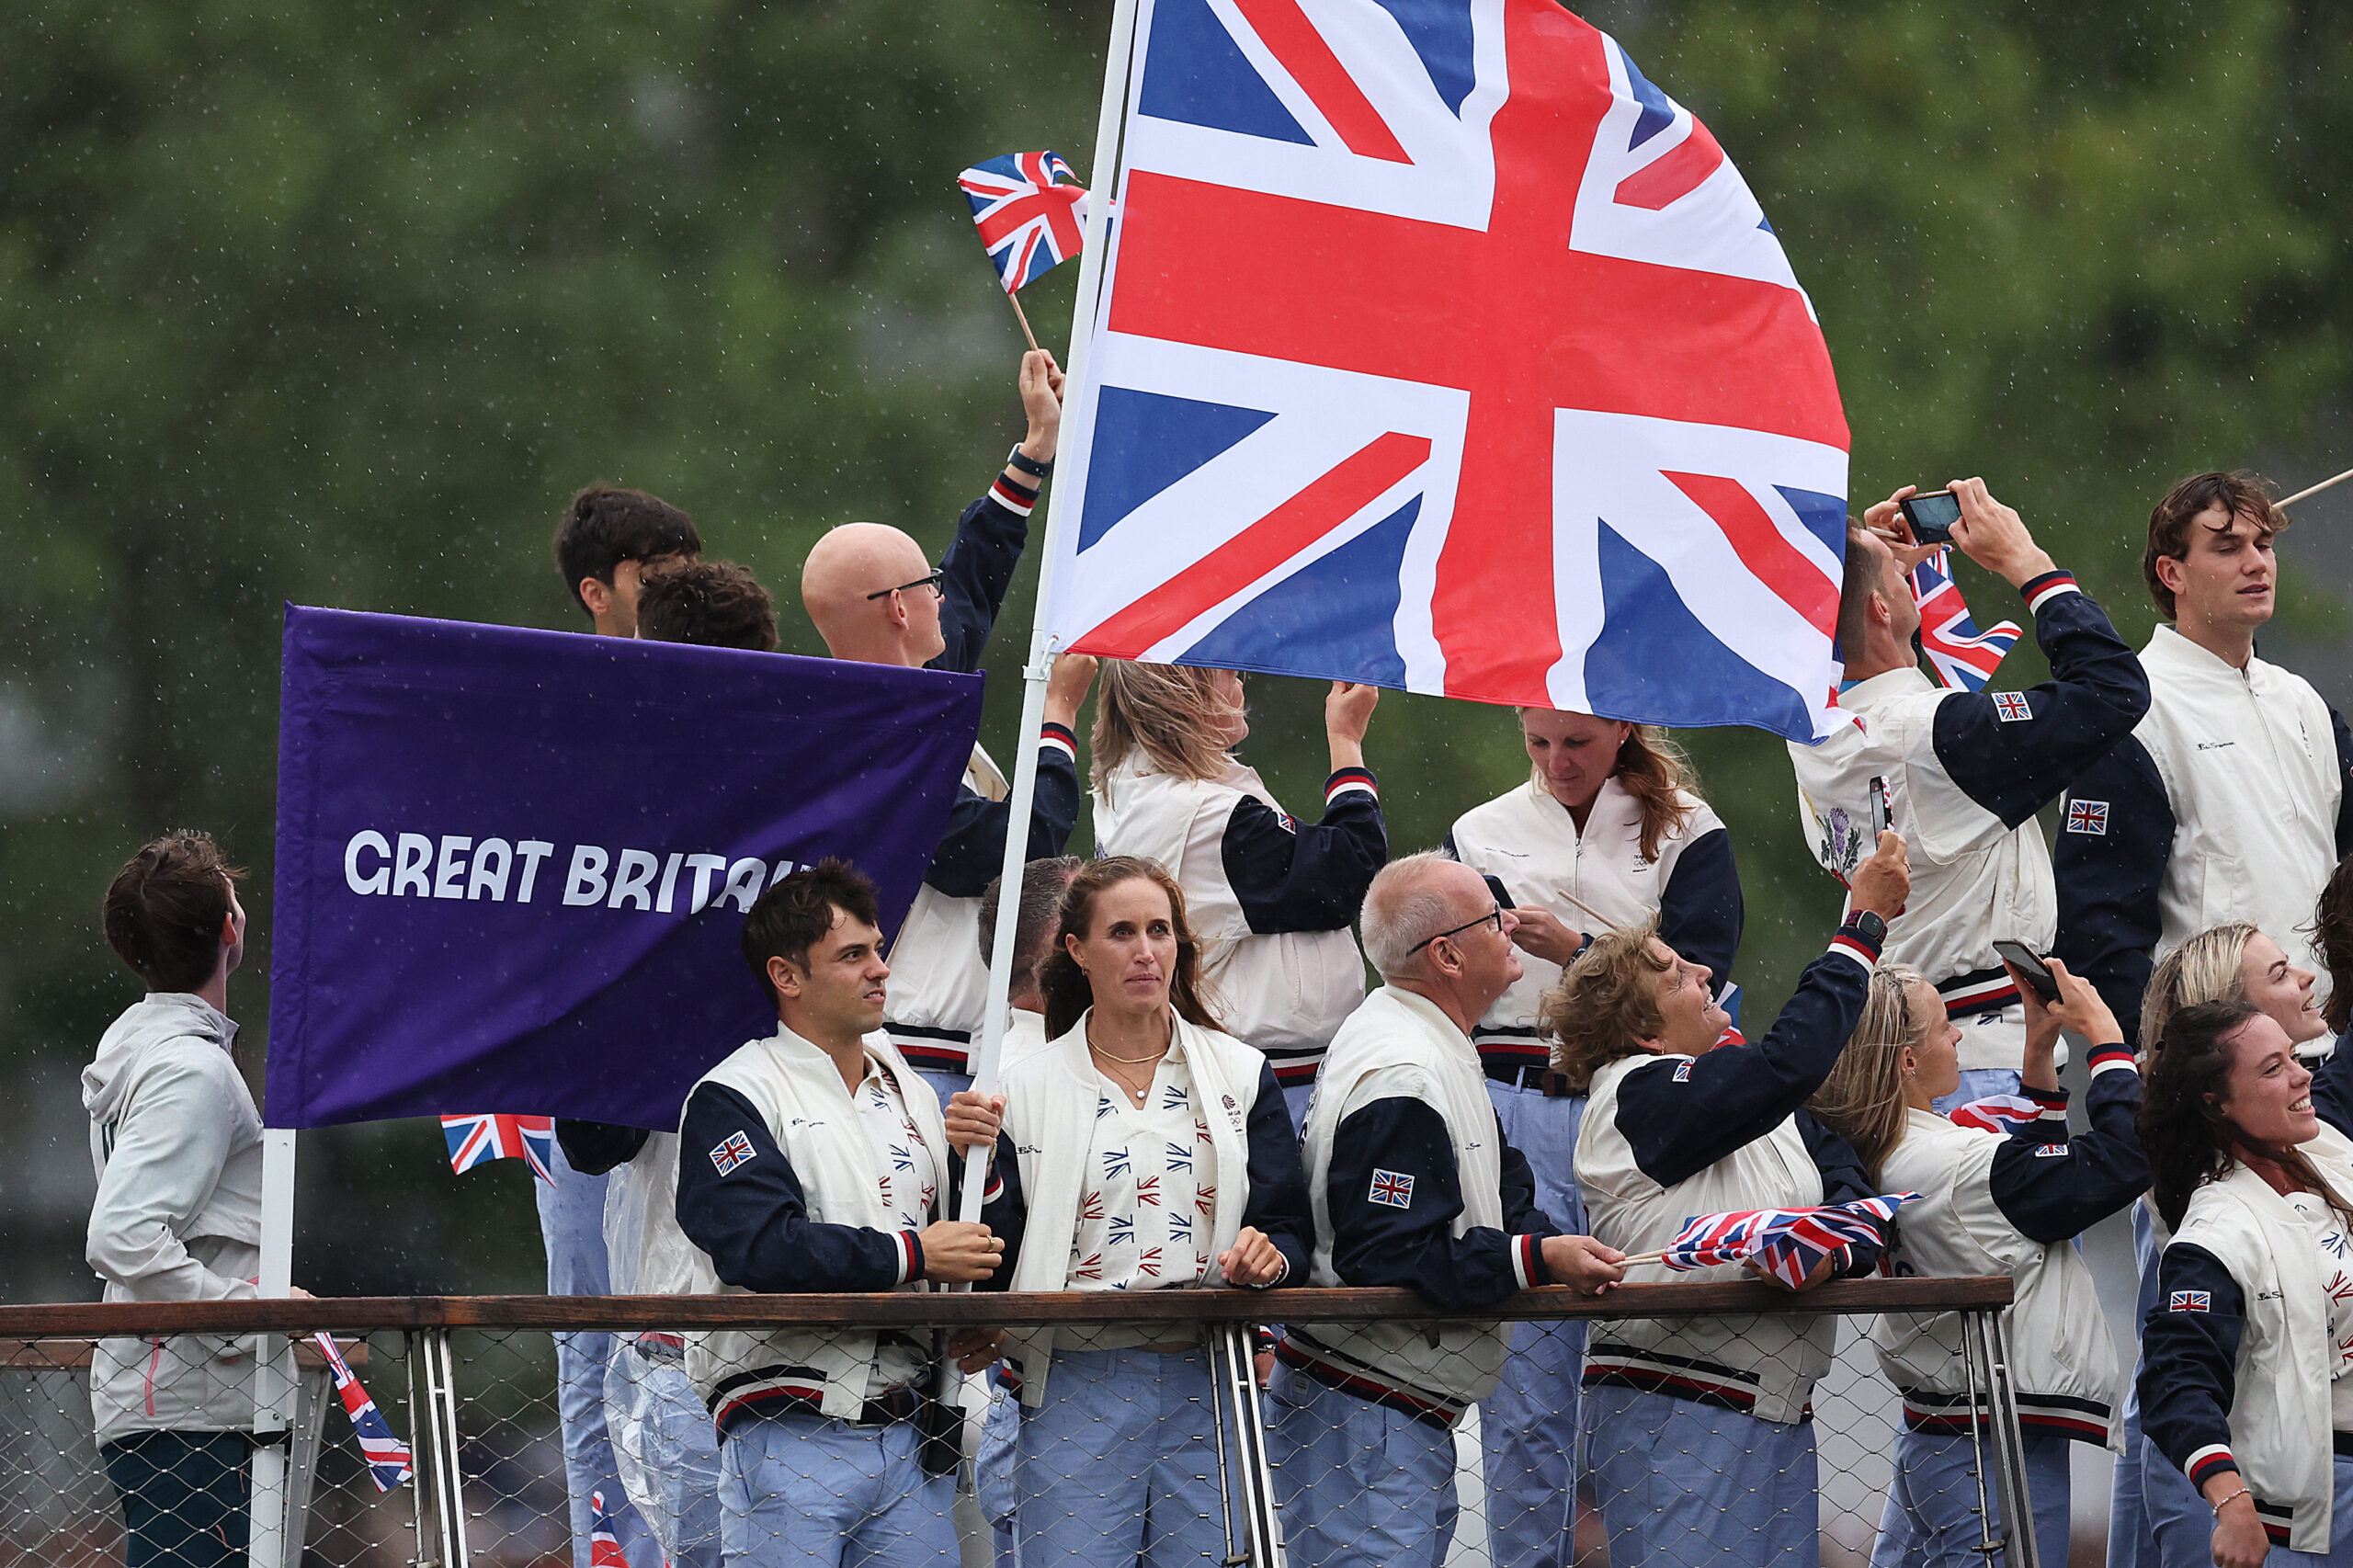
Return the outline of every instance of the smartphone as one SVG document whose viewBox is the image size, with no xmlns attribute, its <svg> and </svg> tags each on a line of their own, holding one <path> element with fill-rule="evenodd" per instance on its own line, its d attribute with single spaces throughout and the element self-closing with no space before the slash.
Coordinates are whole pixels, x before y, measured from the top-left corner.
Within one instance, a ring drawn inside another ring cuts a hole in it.
<svg viewBox="0 0 2353 1568">
<path fill-rule="evenodd" d="M 1890 830 L 1892 824 L 1892 807 L 1890 794 L 1883 776 L 1873 776 L 1869 782 L 1869 791 L 1870 799 L 1871 839 L 1868 851 L 1876 853 L 1880 835 Z"/>
<path fill-rule="evenodd" d="M 1915 540 L 1922 545 L 1949 543 L 1961 514 L 1958 498 L 1948 489 L 1915 494 L 1901 501 L 1900 507 L 1911 528 Z"/>
<path fill-rule="evenodd" d="M 2056 980 L 2044 960 L 2025 944 L 2009 940 L 1996 940 L 1993 945 L 1997 954 L 2018 971 L 2046 1005 L 2057 1002 L 2061 994 Z"/>
</svg>

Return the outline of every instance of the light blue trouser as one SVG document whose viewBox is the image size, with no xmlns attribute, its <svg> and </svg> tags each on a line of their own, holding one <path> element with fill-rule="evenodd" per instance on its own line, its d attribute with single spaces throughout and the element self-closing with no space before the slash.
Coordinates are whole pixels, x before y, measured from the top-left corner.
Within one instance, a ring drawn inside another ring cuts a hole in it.
<svg viewBox="0 0 2353 1568">
<path fill-rule="evenodd" d="M 602 1332 L 556 1334 L 558 1406 L 575 1568 L 588 1568 L 593 1515 L 592 1495 L 603 1493 L 616 1539 L 633 1568 L 660 1568 L 661 1549 L 629 1502 L 614 1461 L 605 1414 L 605 1383 L 611 1338 Z M 550 1168 L 553 1182 L 532 1181 L 545 1248 L 549 1295 L 609 1295 L 609 1276 L 602 1227 L 608 1178 L 581 1175 L 569 1165 L 559 1144 L 552 1148 Z"/>
<path fill-rule="evenodd" d="M 626 1335 L 617 1335 L 606 1388 L 608 1429 L 631 1499 L 674 1568 L 721 1568 L 719 1439 L 710 1415 L 677 1359 L 642 1355 Z"/>
<path fill-rule="evenodd" d="M 799 1413 L 751 1419 L 735 1426 L 722 1442 L 720 1497 L 726 1568 L 952 1568 L 961 1559 L 952 1517 L 953 1476 L 926 1476 L 917 1459 L 918 1434 L 910 1420 L 867 1427 Z"/>
<path fill-rule="evenodd" d="M 935 1089 L 943 1111 L 953 1094 L 971 1090 L 973 1079 L 968 1074 L 949 1073 L 945 1071 L 918 1068 L 918 1074 Z M 975 1040 L 972 1050 L 977 1052 L 979 1043 Z"/>
<path fill-rule="evenodd" d="M 1572 1461 L 1586 1325 L 1581 1322 L 1522 1322 L 1516 1325 L 1496 1390 L 1480 1405 L 1490 1555 L 1495 1568 L 1568 1568 L 1574 1559 L 1574 1472 Z M 1586 1097 L 1545 1096 L 1541 1090 L 1488 1080 L 1487 1088 L 1507 1142 L 1527 1158 L 1535 1180 L 1538 1207 L 1565 1233 L 1582 1233 L 1587 1229 L 1584 1207 L 1574 1179 L 1573 1160 Z"/>
<path fill-rule="evenodd" d="M 1961 1072 L 1959 1086 L 1955 1092 L 1934 1099 L 1930 1108 L 1938 1116 L 1949 1115 L 1953 1108 L 1976 1099 L 2003 1096 L 2017 1096 L 2022 1092 L 2022 1074 L 2017 1069 L 1990 1068 L 1986 1069 L 1965 1069 Z"/>
<path fill-rule="evenodd" d="M 1976 1453 L 1967 1434 L 1933 1434 L 1906 1429 L 1898 1439 L 1893 1479 L 1870 1561 L 1873 1568 L 1984 1568 Z M 2037 1550 L 2043 1568 L 2063 1568 L 2068 1561 L 2070 1525 L 2070 1440 L 2062 1434 L 2029 1429 L 2023 1435 L 2029 1499 Z M 2004 1522 L 1989 1449 L 1984 1501 L 1992 1528 L 1998 1536 Z"/>
<path fill-rule="evenodd" d="M 1307 1115 L 1314 1086 L 1312 1079 L 1309 1083 L 1283 1088 L 1282 1093 L 1296 1135 L 1303 1136 Z"/>
<path fill-rule="evenodd" d="M 2140 1369 L 2137 1362 L 2127 1388 L 2122 1424 L 2125 1449 L 2116 1461 L 2112 1486 L 2108 1568 L 2210 1568 L 2212 1518 L 2202 1498 L 2181 1471 L 2165 1460 L 2143 1434 L 2140 1424 L 2137 1386 Z M 2131 1210 L 2141 1282 L 2135 1308 L 2139 1322 L 2144 1322 L 2154 1300 L 2159 1254 L 2146 1202 L 2135 1202 Z"/>
<path fill-rule="evenodd" d="M 993 1386 L 974 1462 L 976 1500 L 993 1532 L 994 1558 L 998 1568 L 1017 1568 L 1019 1562 L 1018 1536 L 1016 1522 L 1017 1500 L 1014 1480 L 1021 1412 L 1017 1394 L 1006 1389 Z"/>
<path fill-rule="evenodd" d="M 1267 1438 L 1280 1518 L 1292 1568 L 1441 1568 L 1451 1542 L 1459 1512 L 1452 1432 L 1318 1382 L 1279 1362 L 1272 1374 Z"/>
<path fill-rule="evenodd" d="M 1579 1412 L 1583 1460 L 1607 1530 L 1610 1568 L 1817 1568 L 1819 1561 L 1818 1474 L 1812 1424 L 1780 1424 L 1699 1402 L 1609 1385 L 1585 1388 Z"/>
<path fill-rule="evenodd" d="M 1206 1353 L 1127 1350 L 1055 1352 L 1041 1406 L 1020 1411 L 1015 1475 L 1017 1530 L 1024 1568 L 1175 1568 L 1226 1556 L 1210 1372 Z"/>
</svg>

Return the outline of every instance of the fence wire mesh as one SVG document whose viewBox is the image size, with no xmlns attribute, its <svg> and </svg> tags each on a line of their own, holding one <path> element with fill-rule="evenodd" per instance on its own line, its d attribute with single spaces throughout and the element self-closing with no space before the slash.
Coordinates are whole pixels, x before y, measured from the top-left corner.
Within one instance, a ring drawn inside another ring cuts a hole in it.
<svg viewBox="0 0 2353 1568">
<path fill-rule="evenodd" d="M 2007 1369 L 1992 1312 L 1976 1310 L 1972 1385 L 2006 1420 L 1938 1437 L 1905 1430 L 1902 1400 L 1881 1374 L 1863 1316 L 1826 1316 L 1793 1339 L 1789 1319 L 1688 1318 L 1631 1357 L 1640 1324 L 1355 1322 L 1281 1330 L 1279 1351 L 1220 1324 L 1057 1322 L 1050 1358 L 1023 1326 L 990 1374 L 951 1380 L 961 1420 L 933 1422 L 935 1474 L 926 1471 L 916 1401 L 940 1338 L 926 1328 L 891 1328 L 854 1340 L 870 1390 L 847 1417 L 816 1409 L 824 1370 L 787 1355 L 845 1331 L 651 1332 L 457 1327 L 388 1329 L 337 1336 L 392 1431 L 415 1450 L 415 1479 L 382 1491 L 320 1356 L 302 1346 L 288 1461 L 289 1568 L 719 1567 L 790 1562 L 1445 1563 L 1446 1568 L 1764 1563 L 1861 1568 L 1892 1526 L 1911 1562 L 1976 1558 L 2031 1568 L 2031 1547 L 1999 1531 L 2006 1481 L 1996 1451 L 2018 1432 L 1995 1386 Z M 97 1439 L 90 1400 L 91 1338 L 0 1341 L 0 1568 L 145 1564 L 126 1533 L 126 1503 L 156 1564 L 243 1564 L 253 1449 L 243 1434 L 170 1434 L 177 1447 Z M 1734 1378 L 1812 1404 L 1811 1420 L 1776 1422 L 1697 1396 Z M 2050 1475 L 2029 1437 L 2014 1463 L 2034 1515 L 2048 1512 Z M 250 1375 L 256 1336 L 210 1336 L 224 1375 Z M 1593 1362 L 1624 1372 L 1580 1390 L 1578 1341 L 1590 1337 Z M 1479 1388 L 1501 1368 L 1497 1386 L 1457 1416 L 1449 1397 Z"/>
</svg>

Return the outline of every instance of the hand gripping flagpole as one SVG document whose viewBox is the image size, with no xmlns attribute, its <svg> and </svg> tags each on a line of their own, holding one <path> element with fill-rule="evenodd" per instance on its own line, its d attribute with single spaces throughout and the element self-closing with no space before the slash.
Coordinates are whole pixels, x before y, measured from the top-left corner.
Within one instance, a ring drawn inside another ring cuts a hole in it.
<svg viewBox="0 0 2353 1568">
<path fill-rule="evenodd" d="M 1040 577 L 1029 660 L 1025 667 L 1019 750 L 1012 786 L 981 1039 L 973 1076 L 973 1087 L 985 1096 L 996 1088 L 1009 1006 L 1016 930 L 1038 769 L 1037 737 L 1042 726 L 1045 696 L 1054 653 L 1043 628 L 1055 571 L 1060 484 L 1046 495 Z M 1106 257 L 1112 196 L 1119 188 L 1117 167 L 1138 12 L 1137 0 L 1117 0 L 1106 62 L 1091 176 L 1094 183 L 1074 312 L 1066 383 L 1073 391 L 1073 403 L 1063 410 L 1063 431 L 1085 429 L 1092 397 L 1085 378 Z M 976 1147 L 966 1153 L 960 1219 L 979 1221 L 991 1150 Z"/>
</svg>

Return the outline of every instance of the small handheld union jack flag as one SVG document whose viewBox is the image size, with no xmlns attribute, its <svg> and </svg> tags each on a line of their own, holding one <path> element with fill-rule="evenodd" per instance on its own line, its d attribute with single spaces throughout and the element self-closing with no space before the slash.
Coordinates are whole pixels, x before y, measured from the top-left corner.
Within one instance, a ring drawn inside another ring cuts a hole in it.
<svg viewBox="0 0 2353 1568">
<path fill-rule="evenodd" d="M 1733 1211 L 1693 1217 L 1656 1257 L 1629 1258 L 1629 1264 L 1656 1260 L 1671 1269 L 1685 1270 L 1749 1261 L 1790 1289 L 1801 1288 L 1826 1256 L 1852 1244 L 1881 1240 L 1876 1222 L 1890 1221 L 1899 1208 L 1922 1195 L 1910 1192 L 1804 1209 Z"/>
<path fill-rule="evenodd" d="M 313 1339 L 323 1353 L 339 1397 L 354 1426 L 369 1474 L 381 1494 L 410 1480 L 413 1475 L 413 1455 L 409 1447 L 395 1437 L 384 1416 L 358 1379 L 329 1332 L 321 1331 Z"/>
<path fill-rule="evenodd" d="M 995 264 L 1002 286 L 1009 295 L 1081 251 L 1087 195 L 1065 160 L 1056 153 L 1043 151 L 1001 155 L 962 171 L 958 183 L 969 200 L 984 247 Z"/>
<path fill-rule="evenodd" d="M 2003 1095 L 1987 1096 L 1964 1103 L 1948 1113 L 1948 1119 L 1961 1127 L 2006 1135 L 2022 1124 L 2038 1119 L 2042 1115 L 2042 1108 L 2038 1102 L 2022 1096 Z"/>
<path fill-rule="evenodd" d="M 453 1171 L 461 1174 L 484 1162 L 503 1158 L 524 1159 L 540 1179 L 553 1183 L 550 1166 L 553 1157 L 554 1131 L 552 1117 L 482 1114 L 445 1115 L 440 1118 Z"/>
<path fill-rule="evenodd" d="M 606 1507 L 603 1491 L 592 1491 L 592 1527 L 590 1538 L 590 1568 L 631 1568 L 628 1560 L 620 1544 L 613 1525 L 611 1512 Z"/>
<path fill-rule="evenodd" d="M 1982 632 L 1977 630 L 1951 572 L 1949 547 L 1922 561 L 1909 574 L 1910 587 L 1921 615 L 1920 642 L 1940 685 L 1950 689 L 1981 691 L 2022 633 L 2018 624 L 2005 620 Z"/>
</svg>

